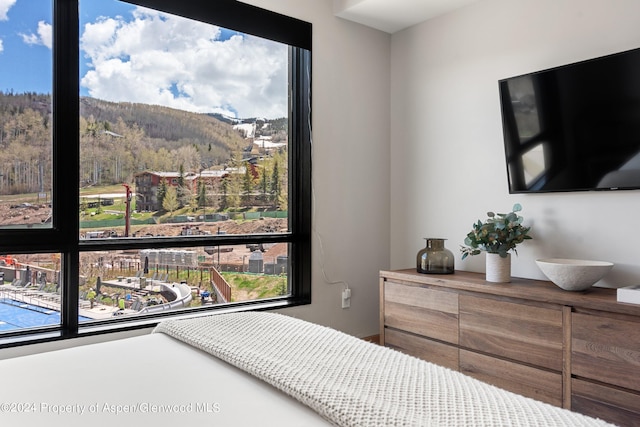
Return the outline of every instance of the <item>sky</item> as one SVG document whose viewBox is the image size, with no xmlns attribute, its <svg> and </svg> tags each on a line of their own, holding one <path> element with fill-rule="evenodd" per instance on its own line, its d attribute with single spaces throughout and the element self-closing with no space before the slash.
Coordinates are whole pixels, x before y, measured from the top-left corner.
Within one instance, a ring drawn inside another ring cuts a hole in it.
<svg viewBox="0 0 640 427">
<path fill-rule="evenodd" d="M 239 118 L 257 117 L 274 118 L 287 116 L 287 46 L 282 44 L 143 8 L 115 0 L 80 0 L 80 94 L 114 102 L 132 102 L 160 105 L 200 113 L 220 113 Z M 0 0 L 0 91 L 18 93 L 29 92 L 50 93 L 52 70 L 52 17 L 51 0 Z"/>
</svg>

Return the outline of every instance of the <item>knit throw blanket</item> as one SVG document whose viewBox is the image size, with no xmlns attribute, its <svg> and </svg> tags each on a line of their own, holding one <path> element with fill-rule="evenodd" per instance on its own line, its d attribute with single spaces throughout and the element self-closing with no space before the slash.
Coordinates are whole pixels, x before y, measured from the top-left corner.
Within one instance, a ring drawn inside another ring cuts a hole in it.
<svg viewBox="0 0 640 427">
<path fill-rule="evenodd" d="M 351 336 L 333 329 L 279 314 L 260 312 L 243 312 L 161 322 L 155 329 L 213 355 L 263 380 L 310 407 L 332 423 L 341 426 L 439 426 L 606 426 L 610 424 L 502 390 L 457 372 Z"/>
</svg>

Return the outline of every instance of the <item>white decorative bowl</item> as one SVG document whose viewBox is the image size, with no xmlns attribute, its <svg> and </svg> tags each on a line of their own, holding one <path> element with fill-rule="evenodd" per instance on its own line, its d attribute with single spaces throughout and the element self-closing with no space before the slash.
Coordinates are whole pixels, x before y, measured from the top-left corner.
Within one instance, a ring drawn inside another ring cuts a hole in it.
<svg viewBox="0 0 640 427">
<path fill-rule="evenodd" d="M 540 259 L 536 260 L 537 265 L 546 276 L 555 284 L 561 288 L 568 291 L 581 291 L 589 288 L 605 276 L 613 267 L 613 263 L 602 261 L 598 261 L 571 259 L 564 259 L 556 258 L 554 259 Z"/>
</svg>

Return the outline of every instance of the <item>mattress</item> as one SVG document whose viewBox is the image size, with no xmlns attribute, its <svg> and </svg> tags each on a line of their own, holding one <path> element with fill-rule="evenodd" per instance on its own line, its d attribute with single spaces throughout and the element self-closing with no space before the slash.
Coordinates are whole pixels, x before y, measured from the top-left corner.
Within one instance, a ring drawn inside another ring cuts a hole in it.
<svg viewBox="0 0 640 427">
<path fill-rule="evenodd" d="M 115 341 L 83 346 L 0 361 L 0 426 L 6 427 L 139 426 L 201 426 L 214 427 L 237 426 L 326 426 L 331 424 L 311 409 L 268 384 L 204 352 L 164 334 L 152 334 Z"/>
</svg>

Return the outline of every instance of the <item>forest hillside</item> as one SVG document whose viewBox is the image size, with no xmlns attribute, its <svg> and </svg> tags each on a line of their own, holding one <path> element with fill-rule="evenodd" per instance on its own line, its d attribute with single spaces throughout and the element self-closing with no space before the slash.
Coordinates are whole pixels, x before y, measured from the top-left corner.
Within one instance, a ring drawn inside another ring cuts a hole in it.
<svg viewBox="0 0 640 427">
<path fill-rule="evenodd" d="M 197 172 L 203 169 L 225 165 L 244 151 L 251 151 L 253 142 L 233 127 L 241 122 L 259 122 L 256 128 L 276 134 L 281 139 L 286 139 L 286 118 L 269 121 L 262 119 L 231 120 L 211 114 L 198 114 L 155 105 L 131 103 L 116 103 L 85 97 L 80 97 L 80 141 L 81 157 L 80 172 L 81 186 L 115 184 L 132 181 L 135 173 L 145 170 Z M 14 194 L 49 190 L 51 179 L 51 95 L 32 93 L 15 94 L 0 92 L 0 194 Z"/>
</svg>

